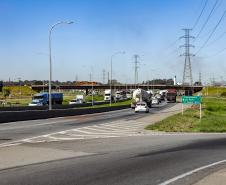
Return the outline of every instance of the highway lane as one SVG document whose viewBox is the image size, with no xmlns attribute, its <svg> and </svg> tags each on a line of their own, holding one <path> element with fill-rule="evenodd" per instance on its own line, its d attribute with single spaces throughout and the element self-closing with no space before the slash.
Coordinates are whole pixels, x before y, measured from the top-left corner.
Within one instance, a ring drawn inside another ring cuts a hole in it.
<svg viewBox="0 0 226 185">
<path fill-rule="evenodd" d="M 168 104 L 164 102 L 162 104 L 154 106 L 151 110 L 149 114 L 134 114 L 134 111 L 130 109 L 123 110 L 110 112 L 91 115 L 75 116 L 60 118 L 47 119 L 16 122 L 0 124 L 0 144 L 13 142 L 14 141 L 28 138 L 46 134 L 52 133 L 75 128 L 80 128 L 85 126 L 96 125 L 124 119 L 125 120 L 135 120 L 140 118 L 157 112 L 168 108 L 173 106 L 176 104 Z"/>
<path fill-rule="evenodd" d="M 226 158 L 226 139 L 225 134 L 163 134 L 161 135 L 151 135 L 136 137 L 112 138 L 77 141 L 57 142 L 34 144 L 26 144 L 31 150 L 34 146 L 41 149 L 46 148 L 50 148 L 65 151 L 85 152 L 87 155 L 58 160 L 2 170 L 0 172 L 1 185 L 6 185 L 10 184 L 17 185 L 95 185 L 151 185 L 160 184 L 172 178 L 197 168 Z M 188 176 L 171 184 L 179 184 L 184 185 L 189 184 L 193 184 L 206 175 L 220 168 L 225 167 L 225 165 L 220 165 L 213 168 L 202 171 L 191 176 Z"/>
</svg>

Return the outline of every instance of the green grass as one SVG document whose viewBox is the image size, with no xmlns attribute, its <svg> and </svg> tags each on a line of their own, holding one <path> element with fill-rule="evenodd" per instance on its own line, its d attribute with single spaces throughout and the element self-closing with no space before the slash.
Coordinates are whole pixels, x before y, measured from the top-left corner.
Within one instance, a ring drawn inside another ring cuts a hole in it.
<svg viewBox="0 0 226 185">
<path fill-rule="evenodd" d="M 113 101 L 111 106 L 113 107 L 115 106 L 130 105 L 131 104 L 131 100 L 127 100 L 125 101 L 113 103 Z M 80 109 L 89 108 L 95 108 L 106 107 L 110 107 L 109 101 L 108 103 L 106 103 L 101 105 L 97 105 L 91 106 L 83 107 Z"/>
<path fill-rule="evenodd" d="M 226 101 L 225 99 L 215 98 L 203 98 L 203 102 L 202 119 L 200 122 L 199 115 L 199 109 L 195 108 L 188 109 L 185 111 L 183 117 L 181 113 L 174 115 L 154 124 L 155 125 L 150 125 L 145 129 L 158 131 L 175 132 L 226 132 Z"/>
<path fill-rule="evenodd" d="M 218 97 L 224 95 L 225 99 L 226 97 L 226 88 L 222 87 L 204 87 L 201 92 L 203 96 L 213 96 Z"/>
<path fill-rule="evenodd" d="M 93 97 L 94 101 L 103 101 L 104 100 L 104 96 L 102 95 L 94 95 Z M 88 96 L 87 95 L 85 99 L 86 101 L 87 102 L 91 102 L 92 101 L 92 97 L 93 96 L 89 95 Z"/>
</svg>

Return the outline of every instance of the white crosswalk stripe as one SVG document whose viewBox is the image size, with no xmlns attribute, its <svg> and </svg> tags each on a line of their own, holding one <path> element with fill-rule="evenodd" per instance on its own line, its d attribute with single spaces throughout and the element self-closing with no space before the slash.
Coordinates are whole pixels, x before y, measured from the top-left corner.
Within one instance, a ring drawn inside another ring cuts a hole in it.
<svg viewBox="0 0 226 185">
<path fill-rule="evenodd" d="M 94 125 L 90 126 L 86 126 L 69 130 L 59 132 L 50 134 L 44 135 L 37 137 L 24 140 L 23 141 L 27 143 L 52 142 L 50 141 L 74 140 L 92 139 L 99 138 L 106 138 L 121 137 L 136 136 L 143 135 L 146 133 L 144 129 L 144 128 L 146 124 L 140 122 L 128 120 L 127 121 L 123 120 L 125 121 L 118 121 L 110 122 L 102 124 Z"/>
</svg>

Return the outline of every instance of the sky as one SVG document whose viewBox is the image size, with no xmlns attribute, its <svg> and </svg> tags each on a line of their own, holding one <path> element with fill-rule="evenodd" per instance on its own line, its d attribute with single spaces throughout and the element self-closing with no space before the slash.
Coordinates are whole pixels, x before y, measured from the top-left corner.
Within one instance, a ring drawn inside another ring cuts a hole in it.
<svg viewBox="0 0 226 185">
<path fill-rule="evenodd" d="M 74 21 L 74 24 L 64 24 L 56 26 L 52 33 L 52 50 L 53 80 L 65 81 L 82 80 L 89 80 L 91 72 L 93 80 L 103 82 L 103 70 L 106 70 L 106 81 L 110 66 L 111 56 L 114 55 L 112 59 L 113 78 L 124 83 L 134 83 L 134 54 L 139 54 L 139 82 L 155 78 L 173 78 L 176 74 L 178 82 L 182 80 L 184 63 L 184 57 L 180 56 L 184 51 L 179 46 L 184 44 L 184 40 L 178 38 L 184 35 L 183 28 L 193 28 L 198 17 L 206 0 L 35 0 L 0 0 L 0 21 L 1 25 L 0 32 L 0 80 L 16 80 L 20 78 L 23 80 L 47 80 L 49 77 L 49 31 L 52 25 L 60 21 Z M 226 50 L 222 50 L 226 47 L 226 17 L 224 17 L 206 45 L 191 59 L 193 79 L 197 82 L 201 71 L 203 81 L 208 82 L 213 77 L 218 81 L 226 78 L 225 74 L 226 70 Z M 195 48 L 191 48 L 191 53 L 196 53 L 205 42 L 218 22 L 226 8 L 226 2 L 223 0 L 217 0 L 217 4 L 209 20 L 198 38 L 191 41 Z M 202 27 L 215 3 L 215 0 L 209 0 L 198 23 L 191 32 L 191 35 L 196 36 Z M 125 54 L 121 54 L 113 55 L 120 51 L 125 51 Z"/>
</svg>

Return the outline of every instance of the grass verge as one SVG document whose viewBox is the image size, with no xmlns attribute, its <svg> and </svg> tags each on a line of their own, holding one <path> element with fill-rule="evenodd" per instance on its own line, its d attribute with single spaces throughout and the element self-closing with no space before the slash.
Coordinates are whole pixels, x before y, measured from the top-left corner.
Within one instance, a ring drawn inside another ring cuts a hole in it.
<svg viewBox="0 0 226 185">
<path fill-rule="evenodd" d="M 215 98 L 203 98 L 203 103 L 202 101 L 203 106 L 202 115 L 202 119 L 200 122 L 199 115 L 199 110 L 197 107 L 193 106 L 185 111 L 183 116 L 182 117 L 181 113 L 171 116 L 163 120 L 152 125 L 147 126 L 146 129 L 151 130 L 159 131 L 172 132 L 226 132 L 226 101 L 225 99 Z"/>
<path fill-rule="evenodd" d="M 125 101 L 113 103 L 113 101 L 111 106 L 113 107 L 115 106 L 130 105 L 131 104 L 131 100 L 127 100 Z M 110 107 L 110 104 L 109 103 L 105 103 L 107 104 L 98 105 L 83 107 L 79 108 L 79 109 L 94 108 L 106 107 Z"/>
</svg>

